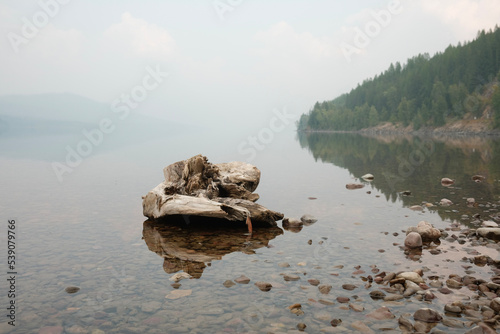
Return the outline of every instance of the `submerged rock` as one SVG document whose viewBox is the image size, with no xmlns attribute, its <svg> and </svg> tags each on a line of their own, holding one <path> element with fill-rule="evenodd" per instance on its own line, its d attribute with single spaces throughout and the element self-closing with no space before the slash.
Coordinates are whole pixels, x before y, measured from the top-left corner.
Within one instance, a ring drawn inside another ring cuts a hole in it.
<svg viewBox="0 0 500 334">
<path fill-rule="evenodd" d="M 417 310 L 414 314 L 414 318 L 416 321 L 420 321 L 428 323 L 436 323 L 441 321 L 442 320 L 442 316 L 436 311 L 429 308 L 424 308 Z"/>
</svg>

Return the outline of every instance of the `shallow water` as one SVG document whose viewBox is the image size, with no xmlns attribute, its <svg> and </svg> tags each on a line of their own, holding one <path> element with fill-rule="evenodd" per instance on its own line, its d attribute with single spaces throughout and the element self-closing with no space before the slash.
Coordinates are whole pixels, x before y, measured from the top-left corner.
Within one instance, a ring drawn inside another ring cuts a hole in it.
<svg viewBox="0 0 500 334">
<path fill-rule="evenodd" d="M 412 298 L 396 302 L 373 301 L 367 294 L 378 286 L 366 287 L 362 277 L 376 274 L 377 269 L 387 272 L 427 268 L 424 277 L 470 274 L 486 279 L 494 275 L 492 268 L 469 263 L 474 251 L 499 260 L 497 245 L 478 246 L 443 240 L 436 255 L 430 254 L 431 248 L 424 248 L 420 256 L 408 257 L 401 248 L 407 228 L 425 220 L 442 229 L 449 229 L 454 222 L 458 227 L 448 233 L 458 235 L 461 228 L 474 227 L 472 216 L 476 213 L 491 221 L 498 211 L 500 188 L 500 142 L 489 139 L 429 139 L 398 137 L 369 138 L 350 134 L 316 134 L 298 137 L 292 131 L 279 133 L 252 161 L 262 172 L 259 203 L 293 218 L 311 213 L 319 221 L 298 231 L 277 230 L 258 230 L 253 237 L 248 236 L 244 225 L 235 229 L 214 231 L 192 227 L 164 226 L 146 222 L 142 214 L 141 196 L 162 181 L 164 166 L 202 152 L 214 163 L 249 158 L 237 152 L 238 138 L 233 141 L 191 133 L 148 139 L 124 145 L 116 137 L 98 148 L 59 183 L 51 167 L 53 159 L 64 160 L 65 146 L 77 142 L 78 137 L 64 136 L 24 138 L 16 150 L 19 138 L 4 138 L 0 141 L 2 173 L 0 177 L 2 221 L 16 219 L 17 276 L 16 281 L 16 328 L 1 323 L 0 333 L 36 333 L 41 329 L 67 333 L 285 333 L 295 329 L 298 323 L 307 324 L 305 332 L 314 333 L 334 329 L 330 324 L 331 319 L 342 319 L 340 330 L 356 332 L 350 325 L 360 319 L 373 330 L 390 329 L 398 331 L 397 318 L 425 306 L 443 313 L 443 305 L 450 300 L 473 298 L 474 294 L 464 287 L 448 296 L 438 293 L 432 302 L 423 302 Z M 378 321 L 367 319 L 365 314 L 386 304 L 397 319 Z M 456 203 L 449 207 L 432 206 L 421 211 L 411 211 L 409 207 L 423 202 L 437 204 L 443 197 Z M 330 294 L 324 294 L 306 281 L 312 277 L 332 286 Z M 350 298 L 351 302 L 363 306 L 365 311 L 357 313 L 335 299 L 340 296 Z M 170 278 L 184 270 L 194 277 L 179 281 L 180 287 L 175 289 Z M 243 275 L 251 282 L 227 287 L 222 284 Z M 304 314 L 296 317 L 287 307 L 300 302 Z M 261 291 L 254 284 L 257 280 L 273 284 L 271 291 Z M 348 190 L 344 185 L 353 182 L 365 183 L 364 189 Z M 455 178 L 455 185 L 443 187 L 440 183 L 442 177 Z M 486 176 L 485 182 L 477 183 L 470 179 L 475 173 Z M 299 281 L 284 281 L 283 274 L 298 274 Z M 373 182 L 358 180 L 366 172 L 375 175 Z M 467 197 L 474 197 L 478 205 L 472 208 L 466 205 Z M 81 289 L 72 295 L 65 292 L 67 286 L 76 286 Z M 341 288 L 346 282 L 358 287 L 350 292 Z M 7 230 L 3 226 L 1 238 L 6 241 Z M 2 294 L 2 310 L 9 300 Z M 411 191 L 411 196 L 402 196 L 401 191 Z M 8 271 L 2 259 L 2 272 Z M 437 329 L 448 330 L 438 323 Z M 3 281 L 0 289 L 7 291 Z"/>
</svg>

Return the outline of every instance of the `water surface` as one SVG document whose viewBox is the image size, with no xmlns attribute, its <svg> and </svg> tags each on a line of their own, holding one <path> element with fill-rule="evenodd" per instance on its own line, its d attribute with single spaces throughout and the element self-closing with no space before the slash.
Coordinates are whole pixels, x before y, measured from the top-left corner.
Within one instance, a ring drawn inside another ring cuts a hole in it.
<svg viewBox="0 0 500 334">
<path fill-rule="evenodd" d="M 0 141 L 2 173 L 0 177 L 2 220 L 15 219 L 17 224 L 18 293 L 16 300 L 18 307 L 16 333 L 32 333 L 49 326 L 61 326 L 65 333 L 244 333 L 290 332 L 299 322 L 307 325 L 306 332 L 313 333 L 332 328 L 329 321 L 339 317 L 347 331 L 356 332 L 349 324 L 362 318 L 372 329 L 389 328 L 397 330 L 397 321 L 378 322 L 364 318 L 365 314 L 385 304 L 370 299 L 368 293 L 377 287 L 365 288 L 363 277 L 382 271 L 395 271 L 428 268 L 426 275 L 446 276 L 453 272 L 462 276 L 467 272 L 486 279 L 493 275 L 492 268 L 470 264 L 471 250 L 499 259 L 496 245 L 472 247 L 444 241 L 435 256 L 426 247 L 420 256 L 409 258 L 399 246 L 404 242 L 404 230 L 424 219 L 444 230 L 457 223 L 462 228 L 475 227 L 472 216 L 479 213 L 484 219 L 497 219 L 500 182 L 500 142 L 489 139 L 437 139 L 406 137 L 371 138 L 349 134 L 316 134 L 298 136 L 291 131 L 279 133 L 252 161 L 263 173 L 257 192 L 261 196 L 259 203 L 292 218 L 312 213 L 319 221 L 296 232 L 281 229 L 257 230 L 254 237 L 248 236 L 244 225 L 214 230 L 178 225 L 160 225 L 146 221 L 142 214 L 141 197 L 163 180 L 163 166 L 199 153 L 205 154 L 213 163 L 247 159 L 237 149 L 240 138 L 230 140 L 208 133 L 193 132 L 124 141 L 117 135 L 99 147 L 59 183 L 50 163 L 64 160 L 65 146 L 79 142 L 79 136 L 63 135 L 27 138 L 5 137 Z M 463 288 L 451 296 L 439 295 L 431 304 L 414 300 L 392 303 L 389 307 L 396 316 L 424 307 L 431 307 L 441 312 L 445 303 L 453 298 L 470 298 L 472 294 Z M 307 282 L 311 277 L 333 286 L 327 296 Z M 360 314 L 335 300 L 342 295 L 366 309 Z M 181 280 L 177 289 L 172 286 L 172 275 L 188 272 L 194 278 Z M 222 283 L 242 276 L 250 278 L 250 283 L 227 287 Z M 305 315 L 295 316 L 286 307 L 300 302 Z M 264 293 L 253 284 L 258 281 L 270 282 L 274 288 Z M 352 181 L 365 183 L 364 189 L 349 190 L 344 186 Z M 440 183 L 442 176 L 456 179 L 452 187 L 443 187 Z M 412 211 L 408 207 L 424 203 L 435 204 L 421 211 Z M 435 206 L 442 197 L 456 203 L 449 207 Z M 299 281 L 284 281 L 285 272 L 299 275 Z M 358 177 L 371 172 L 375 177 L 373 182 L 362 181 Z M 67 286 L 77 286 L 81 290 L 73 295 L 64 292 Z M 470 179 L 475 174 L 485 175 L 485 182 L 477 183 Z M 351 292 L 341 289 L 346 282 L 359 287 Z M 475 197 L 477 205 L 471 208 L 466 205 L 467 197 Z M 10 327 L 1 325 L 0 333 L 9 333 Z M 358 266 L 365 274 L 353 274 Z M 411 191 L 411 196 L 403 196 L 401 191 Z M 2 227 L 2 241 L 7 233 Z M 441 323 L 436 328 L 448 330 Z"/>
</svg>

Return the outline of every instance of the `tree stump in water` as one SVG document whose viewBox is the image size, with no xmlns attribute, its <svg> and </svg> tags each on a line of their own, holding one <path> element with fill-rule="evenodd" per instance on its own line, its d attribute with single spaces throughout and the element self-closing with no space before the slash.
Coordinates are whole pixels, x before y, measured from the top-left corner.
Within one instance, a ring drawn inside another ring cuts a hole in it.
<svg viewBox="0 0 500 334">
<path fill-rule="evenodd" d="M 143 199 L 143 214 L 151 220 L 173 215 L 190 215 L 225 219 L 231 221 L 246 221 L 250 232 L 252 222 L 276 226 L 276 221 L 283 219 L 283 214 L 268 209 L 254 202 L 259 199 L 259 195 L 254 193 L 260 181 L 260 170 L 255 166 L 242 162 L 235 162 L 216 164 L 211 164 L 205 156 L 199 155 L 174 163 L 164 168 L 165 181 L 161 183 L 149 192 Z M 250 224 L 246 218 L 251 218 Z"/>
</svg>

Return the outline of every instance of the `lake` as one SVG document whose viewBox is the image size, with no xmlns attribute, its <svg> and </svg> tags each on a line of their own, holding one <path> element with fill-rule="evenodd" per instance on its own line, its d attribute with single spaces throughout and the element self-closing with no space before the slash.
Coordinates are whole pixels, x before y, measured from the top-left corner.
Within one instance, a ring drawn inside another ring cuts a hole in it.
<svg viewBox="0 0 500 334">
<path fill-rule="evenodd" d="M 465 304 L 488 297 L 466 287 L 443 293 L 431 286 L 435 299 L 419 300 L 416 295 L 397 301 L 373 300 L 368 293 L 390 287 L 369 281 L 378 274 L 422 269 L 427 284 L 432 280 L 445 282 L 450 275 L 470 276 L 490 282 L 499 272 L 494 265 L 473 262 L 481 254 L 500 261 L 496 242 L 467 238 L 468 229 L 477 228 L 482 220 L 499 221 L 500 189 L 500 141 L 484 137 L 422 138 L 407 136 L 363 136 L 356 134 L 296 134 L 292 128 L 277 134 L 254 155 L 240 153 L 239 146 L 246 136 L 237 133 L 229 138 L 206 131 L 179 131 L 169 134 L 150 136 L 111 135 L 59 181 L 52 167 L 54 161 L 65 162 L 66 146 L 77 147 L 82 135 L 0 136 L 2 245 L 6 245 L 8 221 L 15 221 L 15 298 L 2 293 L 1 333 L 292 333 L 304 324 L 306 333 L 329 332 L 358 333 L 364 325 L 376 332 L 400 332 L 398 318 L 405 314 L 424 308 L 436 309 L 447 321 L 438 322 L 433 329 L 464 334 L 472 325 L 464 315 L 445 314 L 444 305 L 457 300 Z M 281 228 L 256 228 L 253 236 L 248 235 L 244 224 L 228 227 L 201 228 L 187 224 L 164 224 L 148 222 L 142 214 L 142 196 L 163 180 L 163 167 L 200 153 L 206 155 L 212 163 L 241 160 L 255 164 L 261 171 L 258 203 L 296 219 L 307 213 L 317 218 L 317 222 L 300 230 L 285 230 Z M 438 244 L 425 245 L 421 252 L 409 253 L 404 251 L 405 230 L 424 219 L 449 235 Z M 376 320 L 366 315 L 385 305 L 396 318 Z M 15 328 L 4 322 L 11 299 L 15 301 Z M 2 275 L 7 272 L 7 247 L 2 246 Z M 259 281 L 272 283 L 272 290 L 265 292 L 253 284 Z M 325 295 L 309 279 L 332 286 Z M 365 188 L 353 190 L 346 189 L 347 183 L 363 183 Z M 454 179 L 456 183 L 447 187 L 440 185 L 443 177 Z M 358 179 L 367 172 L 375 175 L 372 183 Z M 175 274 L 187 272 L 191 277 L 174 282 Z M 251 280 L 248 284 L 234 283 L 242 274 Z M 438 205 L 443 197 L 455 203 L 446 207 Z M 288 307 L 300 303 L 300 312 L 293 313 Z M 473 182 L 473 175 L 485 176 L 482 182 Z M 298 280 L 284 280 L 285 274 L 298 276 Z M 76 293 L 65 292 L 67 287 L 79 287 Z M 451 320 L 464 326 L 450 329 Z M 2 278 L 1 291 L 10 289 Z M 467 206 L 467 198 L 475 198 L 475 204 Z M 422 205 L 422 210 L 410 210 L 413 205 Z M 333 319 L 340 319 L 336 328 L 331 325 Z M 343 288 L 346 283 L 353 286 L 351 290 Z"/>
</svg>

